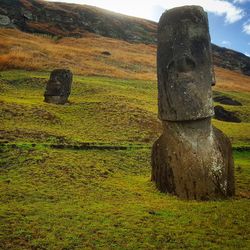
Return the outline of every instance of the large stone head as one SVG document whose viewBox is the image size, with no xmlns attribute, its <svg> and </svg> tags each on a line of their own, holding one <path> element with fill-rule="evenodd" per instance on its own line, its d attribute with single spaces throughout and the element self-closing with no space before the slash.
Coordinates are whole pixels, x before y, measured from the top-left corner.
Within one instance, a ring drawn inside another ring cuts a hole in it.
<svg viewBox="0 0 250 250">
<path fill-rule="evenodd" d="M 52 70 L 50 77 L 49 81 L 48 81 L 44 95 L 45 97 L 45 101 L 47 102 L 64 104 L 67 100 L 68 96 L 70 95 L 71 89 L 72 80 L 73 76 L 70 70 L 62 69 L 57 69 L 53 71 Z"/>
<path fill-rule="evenodd" d="M 208 27 L 208 21 L 206 12 L 199 6 L 185 6 L 169 10 L 163 13 L 159 22 L 158 29 L 157 71 L 158 79 L 158 96 L 159 116 L 160 120 L 175 121 L 195 120 L 213 116 L 212 91 L 211 86 L 215 83 L 213 70 L 210 37 Z"/>
</svg>

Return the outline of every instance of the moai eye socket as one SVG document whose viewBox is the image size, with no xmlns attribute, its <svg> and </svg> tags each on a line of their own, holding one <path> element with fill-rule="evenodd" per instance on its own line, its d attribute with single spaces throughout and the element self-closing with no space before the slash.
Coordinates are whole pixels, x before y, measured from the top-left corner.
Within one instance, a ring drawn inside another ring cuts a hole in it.
<svg viewBox="0 0 250 250">
<path fill-rule="evenodd" d="M 173 71 L 175 68 L 175 61 L 171 61 L 167 67 L 168 71 Z"/>
<path fill-rule="evenodd" d="M 196 66 L 195 61 L 192 59 L 188 57 L 184 58 L 186 59 L 186 64 L 188 71 L 190 71 L 194 70 L 194 69 Z"/>
<path fill-rule="evenodd" d="M 167 69 L 168 71 L 173 72 L 173 71 L 181 73 L 186 72 L 193 71 L 195 69 L 196 65 L 195 61 L 191 58 L 187 56 L 184 56 L 182 57 L 172 61 L 168 64 Z"/>
<path fill-rule="evenodd" d="M 68 79 L 69 79 L 69 74 L 67 72 L 63 74 L 63 78 Z"/>
</svg>

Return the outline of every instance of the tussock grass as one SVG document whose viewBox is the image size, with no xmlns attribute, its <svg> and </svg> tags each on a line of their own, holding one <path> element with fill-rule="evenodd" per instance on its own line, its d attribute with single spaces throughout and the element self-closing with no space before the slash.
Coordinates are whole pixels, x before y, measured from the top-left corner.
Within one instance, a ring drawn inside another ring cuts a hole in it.
<svg viewBox="0 0 250 250">
<path fill-rule="evenodd" d="M 141 44 L 133 44 L 90 34 L 86 34 L 86 37 L 80 39 L 68 38 L 63 38 L 57 41 L 52 38 L 28 34 L 15 30 L 10 30 L 0 29 L 1 46 L 0 53 L 0 69 L 40 69 L 45 69 L 50 70 L 56 68 L 71 68 L 75 73 L 87 75 L 94 75 L 111 76 L 121 78 L 146 79 L 153 79 L 155 76 L 155 47 Z M 110 51 L 112 55 L 108 56 L 100 54 L 104 51 Z"/>
<path fill-rule="evenodd" d="M 76 74 L 80 74 L 86 76 L 103 76 L 127 79 L 134 79 L 152 81 L 156 81 L 156 49 L 155 45 L 135 44 L 87 33 L 83 38 L 73 38 L 65 37 L 60 39 L 53 37 L 42 35 L 28 34 L 17 30 L 9 29 L 0 29 L 0 70 L 13 69 L 40 70 L 45 70 L 50 71 L 56 68 L 70 68 Z M 216 67 L 215 68 L 217 83 L 216 89 L 232 91 L 249 91 L 250 82 L 250 78 L 239 73 Z M 104 51 L 109 51 L 112 56 L 107 56 L 100 54 Z"/>
</svg>

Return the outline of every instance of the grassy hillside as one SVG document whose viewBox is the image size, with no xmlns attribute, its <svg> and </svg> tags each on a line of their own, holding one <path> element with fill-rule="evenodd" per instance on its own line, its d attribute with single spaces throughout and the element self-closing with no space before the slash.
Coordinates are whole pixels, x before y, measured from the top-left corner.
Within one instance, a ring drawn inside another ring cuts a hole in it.
<svg viewBox="0 0 250 250">
<path fill-rule="evenodd" d="M 218 86 L 216 90 L 241 102 L 243 106 L 235 107 L 224 105 L 226 109 L 235 111 L 242 118 L 242 123 L 229 123 L 218 121 L 213 121 L 215 125 L 226 133 L 232 140 L 234 149 L 236 184 L 236 197 L 230 200 L 211 202 L 184 201 L 157 191 L 150 179 L 150 157 L 152 143 L 161 133 L 161 126 L 157 118 L 157 86 L 153 74 L 145 80 L 118 79 L 126 73 L 128 79 L 133 77 L 132 71 L 127 71 L 116 65 L 115 70 L 121 69 L 121 76 L 117 73 L 116 78 L 100 76 L 75 76 L 69 104 L 61 106 L 43 103 L 43 93 L 49 73 L 42 71 L 0 71 L 1 146 L 0 181 L 0 248 L 5 249 L 237 249 L 249 249 L 250 161 L 249 149 L 250 143 L 250 93 L 244 90 L 247 80 L 241 84 L 235 83 L 231 76 L 241 80 L 246 79 L 239 74 L 221 70 L 217 70 Z M 64 49 L 54 58 L 58 64 L 63 55 Z M 225 91 L 221 89 L 223 82 L 232 82 Z M 51 60 L 47 60 L 47 69 L 53 66 Z M 42 39 L 55 43 L 48 38 L 37 37 L 38 41 Z M 119 54 L 112 49 L 111 53 L 118 58 Z M 106 75 L 101 71 L 97 71 L 96 75 Z M 127 53 L 132 53 L 132 44 Z M 129 61 L 135 57 L 124 57 Z M 95 48 L 99 52 L 105 48 Z M 102 62 L 98 59 L 97 67 Z M 59 42 L 70 41 L 66 39 Z M 81 53 L 85 59 L 86 54 Z"/>
<path fill-rule="evenodd" d="M 85 38 L 63 38 L 58 40 L 58 37 L 43 36 L 24 33 L 17 30 L 9 29 L 0 29 L 0 70 L 12 69 L 45 70 L 49 71 L 56 68 L 70 68 L 75 74 L 79 74 L 87 76 L 104 76 L 127 79 L 134 79 L 155 81 L 156 77 L 156 47 L 153 45 L 135 44 L 91 34 L 85 34 Z M 215 69 L 217 80 L 217 89 L 250 91 L 250 78 L 239 73 L 216 67 Z M 112 55 L 106 56 L 101 53 L 108 50 Z"/>
<path fill-rule="evenodd" d="M 34 35 L 21 32 L 17 30 L 3 29 L 0 32 L 0 70 L 9 69 L 46 70 L 57 68 L 70 68 L 75 73 L 86 75 L 96 75 L 135 79 L 155 79 L 155 46 L 151 45 L 137 44 L 133 44 L 118 40 L 103 37 L 92 34 L 85 34 L 85 38 L 64 38 L 57 40 L 57 37 L 52 37 L 44 35 Z M 106 56 L 101 53 L 108 50 L 112 56 Z"/>
</svg>

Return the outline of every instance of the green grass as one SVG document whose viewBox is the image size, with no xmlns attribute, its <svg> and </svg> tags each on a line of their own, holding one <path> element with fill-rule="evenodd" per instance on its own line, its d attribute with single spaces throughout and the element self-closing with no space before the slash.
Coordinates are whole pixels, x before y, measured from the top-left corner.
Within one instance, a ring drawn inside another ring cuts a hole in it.
<svg viewBox="0 0 250 250">
<path fill-rule="evenodd" d="M 227 110 L 233 112 L 240 118 L 242 122 L 240 123 L 236 123 L 224 122 L 216 120 L 213 121 L 214 125 L 220 129 L 230 138 L 232 142 L 234 147 L 250 146 L 250 92 L 216 92 L 216 94 L 225 95 L 242 103 L 242 106 L 238 106 L 224 105 L 219 103 L 215 103 L 215 105 L 219 105 L 222 106 Z"/>
<path fill-rule="evenodd" d="M 60 106 L 43 103 L 43 93 L 48 74 L 41 72 L 9 71 L 1 72 L 0 91 L 1 110 L 0 115 L 2 121 L 0 135 L 2 140 L 0 167 L 0 248 L 5 249 L 216 249 L 249 249 L 249 238 L 250 156 L 249 151 L 234 151 L 237 196 L 230 200 L 206 202 L 186 201 L 159 192 L 150 180 L 150 147 L 162 130 L 157 118 L 157 91 L 155 82 L 148 82 L 95 77 L 75 77 L 69 105 Z M 249 95 L 245 93 L 233 93 L 236 99 L 243 103 L 244 107 L 235 107 L 247 118 L 241 123 L 237 124 L 214 121 L 215 125 L 224 131 L 232 140 L 234 147 L 249 146 L 250 139 L 248 114 L 249 110 Z M 101 148 L 92 150 L 52 149 L 49 144 L 72 145 L 89 142 Z M 124 145 L 129 147 L 125 150 L 104 149 L 101 145 Z M 233 95 L 224 91 L 223 94 Z"/>
<path fill-rule="evenodd" d="M 17 79 L 13 78 L 13 73 L 5 72 L 1 73 L 3 79 L 10 79 L 8 84 L 2 82 L 3 93 L 0 100 L 3 102 L 1 115 L 5 120 L 3 127 L 6 132 L 15 129 L 19 132 L 12 131 L 17 139 L 27 132 L 31 134 L 19 139 L 37 140 L 33 134 L 38 132 L 46 137 L 63 137 L 67 140 L 75 141 L 106 142 L 110 142 L 114 143 L 121 142 L 150 142 L 158 137 L 154 130 L 160 131 L 160 124 L 157 120 L 156 111 L 156 86 L 153 82 L 114 80 L 109 78 L 83 77 L 75 77 L 75 80 L 69 105 L 57 106 L 43 102 L 43 93 L 48 75 L 37 73 L 36 78 L 29 78 L 35 76 L 33 72 L 29 77 L 29 73 L 17 72 Z"/>
</svg>

